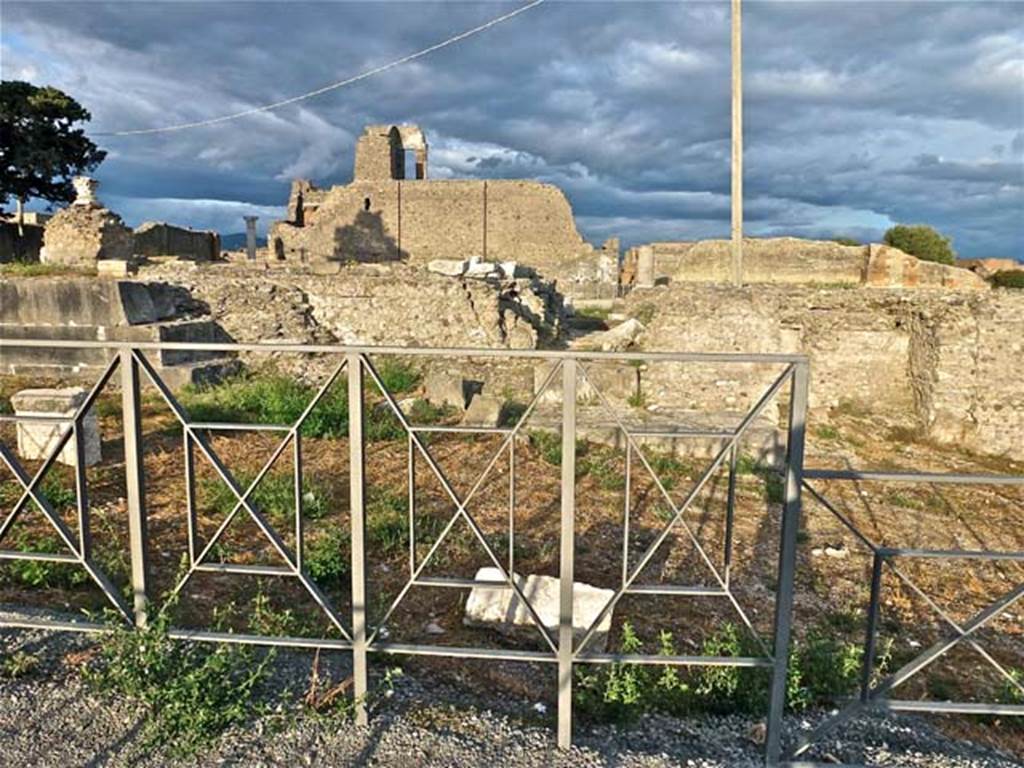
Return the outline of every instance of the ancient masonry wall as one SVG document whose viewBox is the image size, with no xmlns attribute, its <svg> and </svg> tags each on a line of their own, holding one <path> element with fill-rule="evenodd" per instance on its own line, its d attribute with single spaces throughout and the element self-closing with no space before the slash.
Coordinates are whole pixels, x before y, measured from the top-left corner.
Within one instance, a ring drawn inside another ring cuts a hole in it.
<svg viewBox="0 0 1024 768">
<path fill-rule="evenodd" d="M 293 261 L 374 261 L 403 260 L 421 264 L 436 258 L 466 258 L 476 255 L 491 261 L 517 261 L 542 271 L 595 252 L 576 229 L 569 203 L 559 188 L 533 181 L 421 180 L 405 181 L 356 182 L 321 193 L 315 190 L 304 192 L 304 202 L 312 203 L 303 215 L 303 227 L 290 222 L 277 222 L 268 235 L 271 257 Z"/>
<path fill-rule="evenodd" d="M 982 452 L 1024 458 L 1024 307 L 1024 296 L 1005 290 L 986 292 L 914 292 L 871 289 L 822 289 L 776 286 L 736 289 L 723 286 L 679 285 L 647 291 L 635 291 L 629 298 L 630 310 L 642 314 L 645 303 L 658 308 L 640 343 L 647 350 L 672 350 L 807 353 L 812 363 L 811 406 L 814 411 L 847 403 L 917 428 L 931 438 Z M 648 365 L 641 380 L 650 401 L 683 407 L 719 411 L 750 408 L 778 372 L 762 366 Z"/>
<path fill-rule="evenodd" d="M 162 222 L 145 222 L 134 230 L 134 254 L 142 256 L 174 256 L 184 259 L 202 261 L 211 261 L 220 258 L 220 235 L 213 231 L 202 231 L 179 227 Z"/>
<path fill-rule="evenodd" d="M 989 287 L 982 278 L 966 269 L 919 260 L 897 249 L 879 244 L 848 246 L 829 241 L 783 238 L 744 238 L 743 275 L 745 283 L 841 285 L 866 285 L 880 287 L 916 287 L 967 290 L 985 290 Z M 672 282 L 729 283 L 732 279 L 731 243 L 725 239 L 694 242 L 659 242 L 651 244 L 654 256 L 656 278 Z M 639 250 L 634 248 L 627 254 L 623 273 L 632 274 Z"/>
</svg>

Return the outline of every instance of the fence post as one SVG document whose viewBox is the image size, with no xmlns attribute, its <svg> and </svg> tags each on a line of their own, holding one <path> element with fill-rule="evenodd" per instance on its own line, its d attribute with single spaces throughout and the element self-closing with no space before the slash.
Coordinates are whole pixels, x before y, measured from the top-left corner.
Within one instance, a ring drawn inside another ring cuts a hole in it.
<svg viewBox="0 0 1024 768">
<path fill-rule="evenodd" d="M 146 548 L 147 532 L 144 491 L 141 418 L 140 407 L 140 384 L 139 365 L 130 348 L 122 348 L 119 353 L 119 364 L 121 371 L 122 414 L 123 424 L 123 444 L 125 461 L 126 498 L 128 518 L 131 578 L 136 626 L 141 628 L 147 625 L 147 579 L 148 569 Z"/>
<path fill-rule="evenodd" d="M 365 477 L 363 391 L 363 371 L 361 357 L 358 353 L 348 353 L 347 358 L 349 458 L 350 466 L 351 583 L 352 611 L 353 689 L 357 725 L 364 726 L 368 724 L 366 701 L 368 689 L 367 652 L 365 557 Z"/>
<path fill-rule="evenodd" d="M 777 766 L 780 760 L 782 723 L 786 702 L 786 687 L 791 634 L 797 543 L 801 511 L 801 495 L 810 364 L 805 360 L 794 364 L 793 369 L 788 430 L 784 504 L 782 519 L 774 627 L 773 666 L 767 722 L 765 752 L 766 766 Z"/>
<path fill-rule="evenodd" d="M 573 625 L 574 537 L 576 451 L 576 417 L 577 365 L 575 359 L 569 358 L 563 362 L 562 442 L 561 463 L 560 572 L 558 655 L 558 746 L 562 749 L 569 749 L 572 739 L 572 689 L 574 632 Z"/>
</svg>

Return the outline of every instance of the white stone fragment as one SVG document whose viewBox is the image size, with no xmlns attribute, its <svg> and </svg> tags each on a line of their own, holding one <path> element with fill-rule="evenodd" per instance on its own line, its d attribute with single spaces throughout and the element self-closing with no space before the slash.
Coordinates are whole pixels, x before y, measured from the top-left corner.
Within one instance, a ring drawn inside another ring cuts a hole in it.
<svg viewBox="0 0 1024 768">
<path fill-rule="evenodd" d="M 10 397 L 16 416 L 72 416 L 86 399 L 89 391 L 80 386 L 60 389 L 44 388 L 22 390 Z M 49 456 L 63 432 L 68 426 L 68 422 L 36 421 L 18 421 L 17 426 L 17 447 L 20 457 L 29 460 L 44 460 Z M 81 423 L 85 453 L 84 466 L 92 466 L 101 460 L 101 445 L 97 419 L 94 409 L 90 409 L 83 418 Z M 75 443 L 72 436 L 57 458 L 61 463 L 71 466 L 76 466 L 77 454 Z"/>
<path fill-rule="evenodd" d="M 494 626 L 501 631 L 508 631 L 514 626 L 529 626 L 534 624 L 530 611 L 519 599 L 510 586 L 473 586 L 466 604 L 464 623 L 470 626 Z M 550 632 L 557 634 L 559 619 L 559 578 L 532 574 L 525 578 L 515 573 L 513 577 L 538 616 Z M 573 627 L 575 636 L 582 637 L 614 595 L 614 590 L 602 589 L 580 582 L 573 582 Z M 611 628 L 612 612 L 608 611 L 602 619 L 587 648 L 600 651 L 606 647 L 608 634 Z M 481 582 L 502 582 L 501 572 L 492 566 L 478 569 L 474 580 Z"/>
<path fill-rule="evenodd" d="M 631 347 L 646 328 L 637 318 L 630 318 L 624 322 L 607 331 L 591 335 L 586 338 L 584 346 L 588 349 L 597 349 L 603 351 L 621 351 Z"/>
<path fill-rule="evenodd" d="M 452 277 L 459 277 L 466 273 L 468 266 L 468 262 L 463 260 L 437 259 L 430 261 L 427 265 L 428 271 Z"/>
</svg>

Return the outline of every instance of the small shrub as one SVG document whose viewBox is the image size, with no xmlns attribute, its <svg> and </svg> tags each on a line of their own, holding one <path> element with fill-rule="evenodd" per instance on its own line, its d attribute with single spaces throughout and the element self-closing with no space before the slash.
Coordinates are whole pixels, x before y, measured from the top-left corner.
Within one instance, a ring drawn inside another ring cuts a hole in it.
<svg viewBox="0 0 1024 768">
<path fill-rule="evenodd" d="M 992 276 L 991 281 L 994 286 L 1005 288 L 1024 289 L 1024 269 L 1017 269 L 1015 270 L 1002 270 L 997 272 Z"/>
<path fill-rule="evenodd" d="M 646 405 L 646 398 L 643 392 L 639 388 L 627 398 L 627 404 L 634 408 L 644 408 Z"/>
<path fill-rule="evenodd" d="M 634 317 L 645 326 L 649 324 L 653 320 L 657 313 L 657 305 L 650 303 L 645 303 L 638 308 L 634 314 Z"/>
<path fill-rule="evenodd" d="M 389 492 L 372 493 L 367 505 L 366 516 L 367 541 L 381 552 L 387 554 L 399 552 L 408 546 L 408 501 L 405 496 Z"/>
<path fill-rule="evenodd" d="M 333 528 L 323 534 L 314 538 L 307 542 L 304 557 L 305 567 L 314 581 L 322 587 L 336 586 L 350 570 L 350 545 L 348 531 L 340 528 Z"/>
<path fill-rule="evenodd" d="M 0 664 L 0 678 L 11 679 L 18 679 L 29 675 L 36 670 L 39 664 L 39 657 L 26 652 L 19 650 L 5 657 Z"/>
<path fill-rule="evenodd" d="M 90 579 L 85 569 L 76 564 L 34 560 L 10 560 L 5 563 L 6 576 L 11 582 L 25 586 L 43 588 L 75 588 L 88 583 Z M 54 534 L 28 536 L 22 532 L 12 539 L 13 548 L 20 552 L 31 552 L 43 554 L 53 554 L 69 552 L 67 548 Z"/>
<path fill-rule="evenodd" d="M 625 485 L 624 465 L 621 457 L 610 451 L 592 451 L 581 457 L 578 463 L 579 475 L 584 476 L 592 476 L 601 489 L 609 491 L 615 491 L 622 490 Z"/>
<path fill-rule="evenodd" d="M 888 245 L 899 249 L 922 260 L 951 265 L 955 263 L 956 254 L 952 247 L 950 238 L 944 236 L 932 227 L 925 225 L 896 225 L 888 230 L 884 236 L 884 242 Z"/>
<path fill-rule="evenodd" d="M 543 460 L 550 465 L 557 466 L 561 465 L 562 452 L 561 437 L 557 432 L 544 430 L 534 430 L 529 433 L 530 445 L 538 452 Z"/>
<path fill-rule="evenodd" d="M 170 614 L 174 602 L 168 602 L 152 616 L 145 629 L 129 627 L 118 621 L 111 632 L 103 636 L 97 661 L 85 671 L 86 680 L 100 693 L 123 695 L 143 705 L 146 711 L 141 735 L 148 750 L 163 749 L 175 756 L 190 756 L 210 743 L 229 727 L 242 725 L 267 709 L 256 694 L 268 678 L 275 652 L 243 645 L 194 643 L 171 639 L 168 633 L 171 625 Z"/>
<path fill-rule="evenodd" d="M 831 425 L 820 425 L 815 428 L 815 434 L 819 439 L 828 440 L 834 440 L 839 438 L 839 430 L 835 427 Z"/>
<path fill-rule="evenodd" d="M 278 524 L 287 521 L 294 513 L 294 481 L 292 475 L 267 473 L 260 481 L 248 498 L 255 508 Z M 220 478 L 204 478 L 199 484 L 199 500 L 203 506 L 209 505 L 218 514 L 228 514 L 238 502 L 237 497 Z M 310 519 L 322 519 L 330 513 L 327 490 L 318 483 L 306 480 L 303 487 L 302 506 L 304 516 Z M 234 476 L 243 494 L 254 478 L 255 474 L 243 473 Z"/>
<path fill-rule="evenodd" d="M 400 360 L 388 359 L 379 367 L 378 372 L 382 382 L 391 394 L 401 394 L 409 392 L 419 386 L 422 377 L 410 364 Z"/>
<path fill-rule="evenodd" d="M 861 242 L 854 238 L 843 236 L 833 238 L 833 242 L 834 242 L 840 245 L 849 246 L 860 246 L 863 244 Z"/>
</svg>

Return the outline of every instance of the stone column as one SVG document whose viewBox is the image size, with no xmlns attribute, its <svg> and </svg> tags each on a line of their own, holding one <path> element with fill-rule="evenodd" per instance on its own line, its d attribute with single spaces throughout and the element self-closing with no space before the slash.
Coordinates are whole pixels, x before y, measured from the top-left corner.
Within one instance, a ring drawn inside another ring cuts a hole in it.
<svg viewBox="0 0 1024 768">
<path fill-rule="evenodd" d="M 637 248 L 637 262 L 635 286 L 639 288 L 650 288 L 655 286 L 655 260 L 653 247 L 650 245 L 642 245 Z"/>
<path fill-rule="evenodd" d="M 251 261 L 255 261 L 256 257 L 256 223 L 259 216 L 243 216 L 246 223 L 246 242 L 247 260 Z"/>
</svg>

